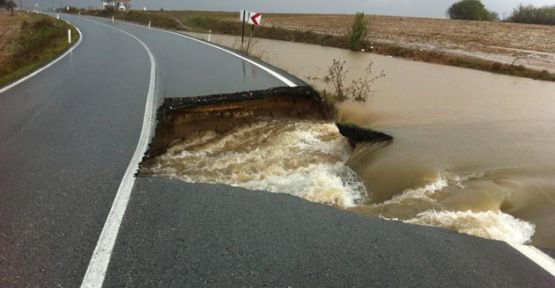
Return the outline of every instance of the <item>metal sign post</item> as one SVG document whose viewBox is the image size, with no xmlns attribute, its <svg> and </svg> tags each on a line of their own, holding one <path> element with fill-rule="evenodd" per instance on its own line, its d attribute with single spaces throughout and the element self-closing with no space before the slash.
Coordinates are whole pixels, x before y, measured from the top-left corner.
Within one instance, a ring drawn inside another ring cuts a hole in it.
<svg viewBox="0 0 555 288">
<path fill-rule="evenodd" d="M 261 22 L 262 18 L 262 14 L 261 13 L 253 12 L 245 10 L 241 10 L 240 15 L 240 19 L 242 22 L 241 46 L 241 51 L 243 51 L 245 39 L 245 27 L 246 23 L 252 25 L 249 40 L 247 47 L 247 53 L 250 48 L 251 40 L 254 29 L 255 26 L 259 26 Z"/>
<path fill-rule="evenodd" d="M 247 12 L 246 10 L 242 10 L 241 12 L 242 28 L 241 45 L 241 51 L 243 51 L 244 41 L 245 28 L 245 24 L 246 20 Z"/>
</svg>

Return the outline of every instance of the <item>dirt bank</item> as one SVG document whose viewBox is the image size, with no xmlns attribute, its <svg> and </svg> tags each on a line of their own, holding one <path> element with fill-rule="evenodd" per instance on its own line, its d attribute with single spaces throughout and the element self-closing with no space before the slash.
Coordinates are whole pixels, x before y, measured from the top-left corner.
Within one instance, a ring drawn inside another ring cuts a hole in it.
<svg viewBox="0 0 555 288">
<path fill-rule="evenodd" d="M 236 127 L 259 121 L 263 119 L 274 119 L 322 120 L 330 119 L 331 112 L 313 89 L 309 87 L 298 87 L 292 88 L 285 87 L 259 91 L 252 91 L 229 94 L 223 94 L 197 97 L 177 98 L 166 98 L 162 106 L 158 109 L 156 133 L 149 147 L 142 166 L 148 165 L 149 160 L 166 152 L 169 147 L 188 138 L 195 137 L 200 133 L 207 131 L 213 131 L 220 134 L 229 132 Z"/>
<path fill-rule="evenodd" d="M 76 29 L 65 22 L 45 15 L 41 15 L 25 13 L 16 13 L 12 16 L 6 13 L 0 12 L 0 87 L 8 84 L 28 74 L 44 65 L 62 53 L 72 45 L 67 43 L 67 30 L 72 29 L 73 44 L 78 39 L 79 35 Z"/>
<path fill-rule="evenodd" d="M 17 37 L 21 29 L 21 25 L 24 19 L 25 18 L 17 16 L 10 17 L 9 12 L 0 11 L 0 64 L 7 60 L 10 55 L 13 54 L 13 50 L 15 49 L 15 45 Z"/>
</svg>

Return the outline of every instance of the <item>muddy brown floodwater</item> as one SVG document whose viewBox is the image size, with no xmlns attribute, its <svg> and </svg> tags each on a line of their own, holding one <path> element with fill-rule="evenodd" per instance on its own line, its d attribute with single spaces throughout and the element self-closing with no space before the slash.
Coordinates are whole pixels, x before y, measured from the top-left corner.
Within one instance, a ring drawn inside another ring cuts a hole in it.
<svg viewBox="0 0 555 288">
<path fill-rule="evenodd" d="M 250 189 L 292 194 L 312 201 L 344 208 L 359 205 L 365 202 L 367 193 L 359 177 L 345 163 L 352 150 L 347 140 L 339 134 L 335 124 L 330 122 L 330 112 L 315 91 L 307 87 L 288 88 L 284 87 L 270 90 L 198 97 L 166 99 L 158 113 L 158 123 L 155 136 L 140 169 L 140 176 L 161 176 L 180 179 L 188 182 L 221 183 Z"/>
<path fill-rule="evenodd" d="M 328 88 L 322 80 L 333 58 L 345 60 L 350 71 L 347 83 L 359 76 L 371 60 L 376 70 L 384 70 L 387 76 L 376 84 L 377 93 L 365 104 L 343 104 L 338 107 L 339 119 L 386 132 L 396 138 L 391 144 L 359 144 L 349 157 L 336 157 L 335 165 L 344 159 L 347 166 L 356 172 L 364 184 L 366 196 L 362 202 L 357 196 L 360 190 L 344 189 L 345 197 L 354 200 L 350 202 L 335 201 L 334 203 L 361 214 L 405 221 L 409 223 L 442 227 L 482 237 L 555 248 L 555 132 L 555 83 L 513 77 L 465 69 L 411 61 L 364 53 L 353 53 L 345 50 L 297 43 L 257 39 L 253 52 L 264 60 L 288 71 L 321 90 Z M 238 43 L 236 37 L 212 35 L 212 41 L 232 47 Z M 310 181 L 311 177 L 329 177 L 325 174 L 313 175 L 306 171 L 298 181 Z M 312 144 L 328 147 L 316 140 L 310 140 Z M 312 130 L 303 126 L 300 131 L 306 132 Z M 308 140 L 322 134 L 309 135 Z M 314 201 L 320 201 L 312 196 L 307 198 Z M 337 142 L 330 146 L 339 149 Z M 290 185 L 284 190 L 296 188 Z M 297 195 L 303 197 L 304 192 Z"/>
</svg>

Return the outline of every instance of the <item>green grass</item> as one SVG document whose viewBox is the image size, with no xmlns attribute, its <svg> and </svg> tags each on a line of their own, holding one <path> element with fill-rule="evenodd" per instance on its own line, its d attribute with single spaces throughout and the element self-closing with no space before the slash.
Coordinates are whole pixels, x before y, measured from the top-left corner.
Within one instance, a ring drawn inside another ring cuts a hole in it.
<svg viewBox="0 0 555 288">
<path fill-rule="evenodd" d="M 100 10 L 98 11 L 85 11 L 90 15 L 105 17 L 113 16 L 117 19 L 145 24 L 151 21 L 152 25 L 162 28 L 204 33 L 210 30 L 214 33 L 233 35 L 241 35 L 242 24 L 231 17 L 230 13 L 220 12 L 184 11 L 166 11 L 162 12 L 154 11 L 133 11 L 125 12 Z M 437 51 L 415 49 L 387 43 L 374 43 L 371 50 L 369 41 L 365 41 L 360 46 L 367 47 L 366 51 L 384 55 L 389 55 L 397 57 L 426 62 L 460 67 L 514 76 L 550 81 L 555 81 L 555 74 L 545 70 L 539 71 L 519 65 L 504 64 L 475 57 L 450 54 Z M 308 31 L 291 30 L 275 27 L 260 26 L 255 29 L 254 37 L 294 42 L 298 42 L 345 49 L 351 49 L 351 44 L 347 35 L 341 36 L 325 34 Z M 182 24 L 181 26 L 176 19 Z"/>
<path fill-rule="evenodd" d="M 0 66 L 0 87 L 4 86 L 30 73 L 46 64 L 69 48 L 72 45 L 67 43 L 67 30 L 72 29 L 72 43 L 78 39 L 79 35 L 75 28 L 65 22 L 42 15 L 25 15 L 21 28 L 20 33 L 13 47 L 13 52 Z"/>
</svg>

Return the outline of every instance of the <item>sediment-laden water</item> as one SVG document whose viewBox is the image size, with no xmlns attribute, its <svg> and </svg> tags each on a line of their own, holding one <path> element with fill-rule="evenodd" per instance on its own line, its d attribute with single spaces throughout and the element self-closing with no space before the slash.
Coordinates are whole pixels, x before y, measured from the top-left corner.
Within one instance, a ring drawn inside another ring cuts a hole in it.
<svg viewBox="0 0 555 288">
<path fill-rule="evenodd" d="M 296 122 L 287 120 L 273 121 L 239 127 L 224 136 L 210 132 L 177 145 L 159 159 L 158 173 L 194 182 L 225 183 L 250 189 L 289 193 L 309 200 L 341 207 L 362 214 L 415 224 L 441 227 L 481 237 L 555 248 L 555 132 L 555 84 L 458 68 L 416 62 L 305 44 L 258 40 L 255 52 L 265 60 L 298 76 L 318 89 L 328 88 L 322 80 L 327 67 L 335 57 L 346 60 L 352 74 L 346 81 L 357 78 L 371 60 L 376 70 L 384 70 L 387 76 L 376 84 L 377 93 L 365 104 L 344 104 L 339 106 L 339 119 L 383 131 L 396 138 L 390 144 L 359 144 L 353 152 L 333 125 L 324 123 Z M 221 44 L 231 43 L 233 38 L 213 36 Z"/>
<path fill-rule="evenodd" d="M 157 157 L 155 163 L 150 169 L 152 174 L 177 178 L 189 182 L 222 183 L 254 190 L 288 193 L 312 201 L 345 208 L 363 204 L 367 194 L 364 186 L 357 176 L 345 163 L 351 153 L 351 149 L 345 138 L 340 135 L 334 124 L 318 122 L 282 119 L 278 120 L 267 119 L 256 123 L 245 124 L 225 133 L 218 133 L 209 130 L 190 137 L 186 140 L 171 147 L 164 155 Z"/>
<path fill-rule="evenodd" d="M 157 157 L 149 173 L 195 183 L 218 183 L 251 189 L 291 194 L 308 200 L 390 220 L 400 220 L 408 223 L 441 227 L 485 238 L 522 243 L 530 242 L 536 231 L 533 221 L 519 219 L 515 214 L 527 219 L 537 211 L 536 222 L 546 216 L 544 225 L 550 225 L 550 202 L 544 199 L 534 204 L 533 199 L 542 199 L 542 190 L 553 183 L 537 183 L 538 178 L 527 179 L 526 175 L 536 175 L 536 171 L 514 170 L 454 172 L 428 169 L 427 165 L 411 165 L 411 161 L 402 161 L 398 158 L 391 163 L 381 162 L 384 156 L 391 155 L 386 151 L 397 144 L 361 144 L 353 151 L 347 141 L 331 123 L 282 119 L 276 120 L 267 119 L 256 123 L 245 124 L 225 133 L 205 131 L 174 145 L 164 154 Z M 518 184 L 512 182 L 519 174 L 522 178 Z M 543 210 L 529 212 L 531 208 Z M 414 163 L 425 160 L 416 158 Z"/>
</svg>

